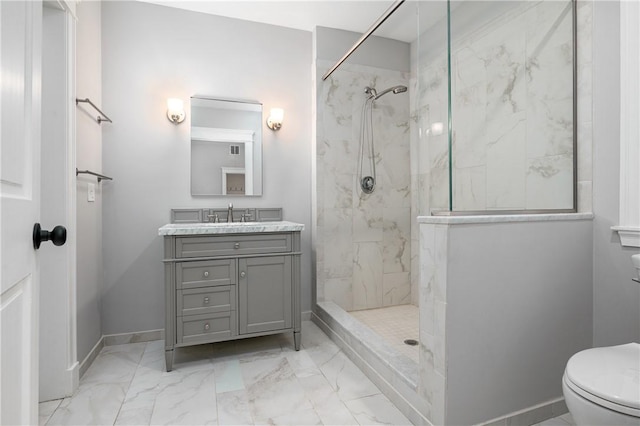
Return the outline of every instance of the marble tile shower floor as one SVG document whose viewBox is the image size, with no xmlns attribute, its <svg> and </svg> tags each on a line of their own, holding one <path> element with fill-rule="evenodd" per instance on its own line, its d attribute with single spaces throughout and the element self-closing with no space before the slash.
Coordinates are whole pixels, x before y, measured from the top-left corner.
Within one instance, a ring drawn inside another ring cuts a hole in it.
<svg viewBox="0 0 640 426">
<path fill-rule="evenodd" d="M 418 346 L 411 346 L 404 343 L 404 339 L 412 339 L 418 342 L 419 334 L 419 307 L 409 304 L 357 311 L 352 311 L 348 313 L 365 324 L 384 339 L 388 343 L 396 349 L 418 363 L 419 354 L 418 350 Z"/>
<path fill-rule="evenodd" d="M 175 354 L 174 371 L 167 373 L 164 369 L 164 341 L 158 341 L 105 347 L 82 378 L 78 389 L 72 397 L 40 404 L 40 425 L 138 425 L 175 424 L 208 425 L 283 424 L 295 425 L 328 424 L 334 425 L 383 424 L 403 425 L 411 423 L 319 328 L 305 320 L 302 331 L 302 349 L 298 352 L 293 350 L 292 336 L 288 334 L 185 348 Z"/>
</svg>

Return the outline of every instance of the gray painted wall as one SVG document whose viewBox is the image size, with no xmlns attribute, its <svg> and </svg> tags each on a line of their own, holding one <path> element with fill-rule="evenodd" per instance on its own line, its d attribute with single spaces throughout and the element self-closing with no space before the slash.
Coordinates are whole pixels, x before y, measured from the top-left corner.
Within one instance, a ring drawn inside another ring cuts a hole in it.
<svg viewBox="0 0 640 426">
<path fill-rule="evenodd" d="M 371 36 L 343 63 L 348 64 L 355 64 L 399 71 L 408 72 L 410 61 L 410 45 L 404 42 L 376 36 Z M 336 61 L 342 57 L 345 53 L 363 34 L 326 27 L 316 27 L 316 48 L 315 55 L 317 60 L 325 60 Z M 319 82 L 322 76 L 328 69 L 322 71 L 318 77 Z"/>
<path fill-rule="evenodd" d="M 640 285 L 630 280 L 635 274 L 630 256 L 640 251 L 636 248 L 622 248 L 617 232 L 611 231 L 610 227 L 619 224 L 619 190 L 620 150 L 619 113 L 620 69 L 619 18 L 620 10 L 618 2 L 595 2 L 593 15 L 594 25 L 594 131 L 593 174 L 594 248 L 593 255 L 594 299 L 593 346 L 615 345 L 633 341 L 640 342 Z"/>
<path fill-rule="evenodd" d="M 283 207 L 285 219 L 306 224 L 302 237 L 302 310 L 310 310 L 311 136 L 311 33 L 302 31 L 185 11 L 144 3 L 115 1 L 102 3 L 102 44 L 103 108 L 113 118 L 114 124 L 103 124 L 103 163 L 105 173 L 114 177 L 114 181 L 104 185 L 103 230 L 104 269 L 103 316 L 103 334 L 131 332 L 163 328 L 164 309 L 162 244 L 156 229 L 169 222 L 171 207 L 225 207 L 231 200 L 236 208 L 257 207 Z M 190 118 L 188 109 L 186 121 L 177 127 L 166 119 L 166 98 L 181 97 L 186 105 L 193 94 L 210 95 L 225 98 L 254 99 L 263 103 L 265 114 L 273 107 L 281 107 L 285 110 L 284 125 L 278 133 L 263 128 L 264 193 L 263 197 L 191 197 L 190 192 Z"/>
<path fill-rule="evenodd" d="M 77 346 L 78 360 L 81 362 L 102 336 L 101 305 L 101 287 L 103 274 L 102 263 L 103 256 L 102 245 L 102 189 L 108 182 L 98 184 L 96 178 L 80 174 L 77 179 Z M 77 8 L 78 17 L 76 41 L 76 94 L 78 98 L 89 98 L 98 105 L 102 105 L 101 50 L 101 10 L 99 2 L 79 2 Z M 81 103 L 76 110 L 76 166 L 83 170 L 88 169 L 99 173 L 103 171 L 102 160 L 102 137 L 101 126 L 96 121 L 95 111 Z M 96 202 L 87 202 L 88 183 L 95 184 Z"/>
<path fill-rule="evenodd" d="M 447 424 L 458 425 L 475 424 L 562 397 L 561 380 L 566 363 L 574 353 L 591 346 L 592 295 L 591 253 L 592 225 L 590 220 L 576 221 L 503 223 L 450 226 L 448 249 L 446 336 L 447 358 Z"/>
</svg>

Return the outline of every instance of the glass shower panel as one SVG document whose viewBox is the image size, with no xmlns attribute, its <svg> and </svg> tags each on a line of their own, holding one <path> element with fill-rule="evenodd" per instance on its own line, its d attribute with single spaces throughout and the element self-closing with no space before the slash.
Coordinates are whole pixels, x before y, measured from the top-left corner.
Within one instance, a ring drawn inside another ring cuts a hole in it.
<svg viewBox="0 0 640 426">
<path fill-rule="evenodd" d="M 411 104 L 412 108 L 412 162 L 414 211 L 417 213 L 412 216 L 429 215 L 433 211 L 449 210 L 449 178 L 448 97 L 449 73 L 447 49 L 448 29 L 447 1 L 418 2 L 418 37 L 412 44 L 411 56 L 412 76 Z"/>
<path fill-rule="evenodd" d="M 573 1 L 544 0 L 540 1 L 454 1 L 450 2 L 451 150 L 451 173 L 452 211 L 493 211 L 572 210 L 574 206 L 574 76 Z M 436 198 L 441 208 L 441 196 Z"/>
</svg>

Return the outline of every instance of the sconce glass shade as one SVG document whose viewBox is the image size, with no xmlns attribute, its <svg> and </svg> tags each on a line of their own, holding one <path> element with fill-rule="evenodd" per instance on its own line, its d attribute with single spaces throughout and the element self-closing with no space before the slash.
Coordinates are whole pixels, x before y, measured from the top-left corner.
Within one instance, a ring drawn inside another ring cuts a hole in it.
<svg viewBox="0 0 640 426">
<path fill-rule="evenodd" d="M 267 126 L 272 130 L 279 130 L 282 126 L 284 112 L 282 108 L 272 108 L 269 116 L 267 120 Z"/>
<path fill-rule="evenodd" d="M 167 101 L 167 116 L 170 121 L 175 124 L 178 124 L 184 121 L 185 117 L 184 104 L 182 100 L 177 98 L 168 98 Z"/>
</svg>

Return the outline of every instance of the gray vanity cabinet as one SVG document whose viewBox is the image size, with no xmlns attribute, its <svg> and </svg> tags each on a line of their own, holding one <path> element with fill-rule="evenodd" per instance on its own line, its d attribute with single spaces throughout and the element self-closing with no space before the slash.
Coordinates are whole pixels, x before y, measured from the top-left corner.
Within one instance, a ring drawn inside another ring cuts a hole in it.
<svg viewBox="0 0 640 426">
<path fill-rule="evenodd" d="M 288 232 L 222 234 L 208 235 L 164 235 L 165 293 L 166 302 L 165 323 L 165 351 L 167 372 L 172 370 L 174 348 L 293 331 L 295 349 L 299 351 L 301 318 L 300 303 L 300 231 Z"/>
</svg>

